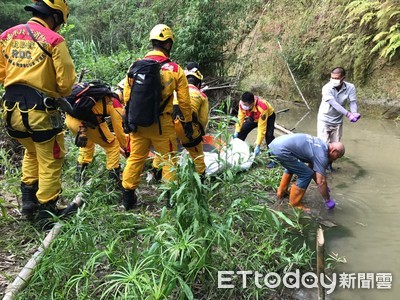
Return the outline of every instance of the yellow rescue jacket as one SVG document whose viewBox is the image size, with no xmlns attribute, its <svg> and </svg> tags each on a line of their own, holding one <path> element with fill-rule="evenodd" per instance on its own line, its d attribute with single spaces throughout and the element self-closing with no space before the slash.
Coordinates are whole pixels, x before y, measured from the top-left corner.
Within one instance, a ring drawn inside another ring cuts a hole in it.
<svg viewBox="0 0 400 300">
<path fill-rule="evenodd" d="M 163 110 L 163 114 L 168 114 L 172 115 L 173 109 L 173 95 L 175 90 L 177 96 L 177 100 L 186 121 L 192 121 L 192 114 L 187 79 L 182 68 L 174 62 L 169 61 L 163 64 L 161 68 L 162 99 L 161 104 L 165 101 L 169 101 Z M 123 94 L 124 94 L 124 103 L 128 103 L 130 99 L 131 87 L 133 84 L 133 79 L 127 76 L 125 82 Z M 147 53 L 144 57 L 158 61 L 162 61 L 168 58 L 160 51 L 154 50 Z"/>
<path fill-rule="evenodd" d="M 48 96 L 56 98 L 63 96 L 67 96 L 72 92 L 72 88 L 76 78 L 75 68 L 63 37 L 57 33 L 51 30 L 43 20 L 34 17 L 29 20 L 27 24 L 38 41 L 53 56 L 50 57 L 33 41 L 26 29 L 24 24 L 17 25 L 3 32 L 0 36 L 0 81 L 6 89 L 9 85 L 17 84 L 26 85 L 36 89 Z"/>
<path fill-rule="evenodd" d="M 255 96 L 255 100 L 253 108 L 249 111 L 243 109 L 239 103 L 238 119 L 238 123 L 236 123 L 236 132 L 240 132 L 242 126 L 246 117 L 252 117 L 253 121 L 258 123 L 257 128 L 257 138 L 255 144 L 260 146 L 265 136 L 267 128 L 267 120 L 270 115 L 274 112 L 274 110 L 270 103 L 261 97 Z"/>
</svg>

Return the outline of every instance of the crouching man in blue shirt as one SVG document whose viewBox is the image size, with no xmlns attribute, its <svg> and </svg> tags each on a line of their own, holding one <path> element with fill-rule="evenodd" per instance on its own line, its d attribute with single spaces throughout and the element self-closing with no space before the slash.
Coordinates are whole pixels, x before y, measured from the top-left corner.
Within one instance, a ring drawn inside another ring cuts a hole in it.
<svg viewBox="0 0 400 300">
<path fill-rule="evenodd" d="M 306 134 L 302 134 L 298 133 L 289 135 L 281 136 L 272 141 L 269 146 L 271 153 L 282 165 L 285 169 L 277 194 L 278 199 L 281 199 L 287 191 L 293 174 L 297 174 L 298 178 L 291 188 L 289 198 L 290 205 L 296 208 L 307 210 L 301 203 L 302 198 L 311 180 L 314 179 L 318 186 L 318 189 L 322 196 L 328 209 L 333 209 L 335 206 L 335 202 L 330 196 L 326 176 L 326 170 L 329 164 L 335 160 L 343 156 L 345 152 L 345 148 L 341 142 L 326 143 L 319 138 Z"/>
</svg>

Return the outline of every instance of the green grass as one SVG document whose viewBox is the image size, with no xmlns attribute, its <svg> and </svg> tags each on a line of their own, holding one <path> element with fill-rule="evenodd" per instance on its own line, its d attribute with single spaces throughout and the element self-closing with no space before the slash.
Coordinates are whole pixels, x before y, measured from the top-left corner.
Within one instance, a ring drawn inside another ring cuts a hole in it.
<svg viewBox="0 0 400 300">
<path fill-rule="evenodd" d="M 178 167 L 178 179 L 169 186 L 153 186 L 143 182 L 140 189 L 156 190 L 159 198 L 142 196 L 142 201 L 150 203 L 150 207 L 127 212 L 120 208 L 121 194 L 119 190 L 109 190 L 108 173 L 100 171 L 104 168 L 104 153 L 96 151 L 96 159 L 87 171 L 92 180 L 89 185 L 77 185 L 74 181 L 76 151 L 67 137 L 69 150 L 64 168 L 63 195 L 70 200 L 79 192 L 83 192 L 85 204 L 74 217 L 63 223 L 61 232 L 46 251 L 27 288 L 17 295 L 17 299 L 108 299 L 197 299 L 201 298 L 242 299 L 265 298 L 280 292 L 280 287 L 275 292 L 251 286 L 247 289 L 217 289 L 217 273 L 223 270 L 251 270 L 265 273 L 273 271 L 281 273 L 298 268 L 310 271 L 314 254 L 307 242 L 310 238 L 308 223 L 302 221 L 301 213 L 287 215 L 268 206 L 275 201 L 274 194 L 280 179 L 281 169 L 266 169 L 266 157 L 257 158 L 255 167 L 246 172 L 229 169 L 202 183 L 190 160 Z M 45 235 L 41 231 L 32 230 L 29 223 L 16 219 L 2 222 L 3 228 L 12 228 L 13 238 L 0 243 L 13 253 L 24 253 L 22 263 L 29 258 L 31 251 Z M 162 193 L 171 188 L 171 198 L 175 205 L 174 209 L 168 210 L 164 206 Z M 19 185 L 18 171 L 6 179 L 7 184 Z"/>
</svg>

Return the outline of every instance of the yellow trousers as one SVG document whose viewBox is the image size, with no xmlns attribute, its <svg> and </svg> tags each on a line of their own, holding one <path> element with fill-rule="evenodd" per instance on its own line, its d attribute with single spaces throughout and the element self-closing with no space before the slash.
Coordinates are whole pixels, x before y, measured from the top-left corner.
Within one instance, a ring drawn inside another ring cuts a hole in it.
<svg viewBox="0 0 400 300">
<path fill-rule="evenodd" d="M 95 144 L 97 144 L 103 148 L 106 154 L 106 169 L 111 170 L 119 167 L 120 163 L 120 149 L 118 140 L 116 139 L 114 135 L 109 129 L 105 121 L 99 125 L 107 141 L 104 141 L 97 127 L 95 129 L 89 128 L 87 130 L 87 134 L 88 142 L 86 147 L 79 149 L 78 164 L 87 163 L 91 163 L 93 159 L 93 155 L 95 150 Z M 81 121 L 72 117 L 67 114 L 66 120 L 66 124 L 75 137 L 79 130 L 79 126 L 81 125 Z"/>
<path fill-rule="evenodd" d="M 16 139 L 22 144 L 25 149 L 22 166 L 22 176 L 21 181 L 27 185 L 31 185 L 38 182 L 38 190 L 36 194 L 38 201 L 42 204 L 46 203 L 57 198 L 61 190 L 61 176 L 62 166 L 65 155 L 64 132 L 63 132 L 44 142 L 35 142 L 30 138 L 22 138 Z"/>
<path fill-rule="evenodd" d="M 196 171 L 200 175 L 204 174 L 206 170 L 206 166 L 204 161 L 204 157 L 203 146 L 201 142 L 200 144 L 194 147 L 186 148 L 185 148 L 189 153 L 195 165 Z M 160 164 L 161 161 L 160 156 L 156 155 L 154 158 L 153 163 L 153 167 L 155 168 L 159 168 Z"/>
<path fill-rule="evenodd" d="M 196 171 L 197 173 L 201 175 L 205 173 L 206 169 L 206 166 L 204 160 L 204 156 L 203 147 L 202 143 L 201 143 L 194 147 L 186 148 L 186 149 L 189 153 L 195 165 Z"/>
<path fill-rule="evenodd" d="M 160 117 L 160 124 L 154 124 L 148 127 L 138 127 L 137 132 L 130 133 L 130 147 L 131 151 L 126 163 L 123 173 L 122 185 L 126 189 L 132 190 L 138 188 L 140 181 L 140 176 L 143 169 L 151 147 L 153 145 L 155 152 L 160 153 L 160 159 L 159 161 L 162 165 L 162 179 L 168 181 L 174 181 L 176 173 L 175 168 L 177 162 L 176 158 L 177 144 L 176 135 L 171 115 L 165 114 Z M 162 134 L 160 134 L 160 125 L 161 129 Z"/>
</svg>

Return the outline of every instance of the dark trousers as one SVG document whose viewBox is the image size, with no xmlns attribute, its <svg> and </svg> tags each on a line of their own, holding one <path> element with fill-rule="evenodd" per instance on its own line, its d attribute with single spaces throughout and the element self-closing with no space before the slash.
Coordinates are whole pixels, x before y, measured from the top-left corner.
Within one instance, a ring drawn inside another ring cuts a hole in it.
<svg viewBox="0 0 400 300">
<path fill-rule="evenodd" d="M 275 139 L 274 134 L 274 125 L 276 117 L 275 113 L 273 113 L 268 117 L 267 122 L 267 129 L 265 137 L 265 139 L 267 146 Z M 258 127 L 258 122 L 251 121 L 248 119 L 246 120 L 245 120 L 241 128 L 241 130 L 238 134 L 238 138 L 244 141 L 249 133 L 253 130 L 253 129 Z"/>
</svg>

